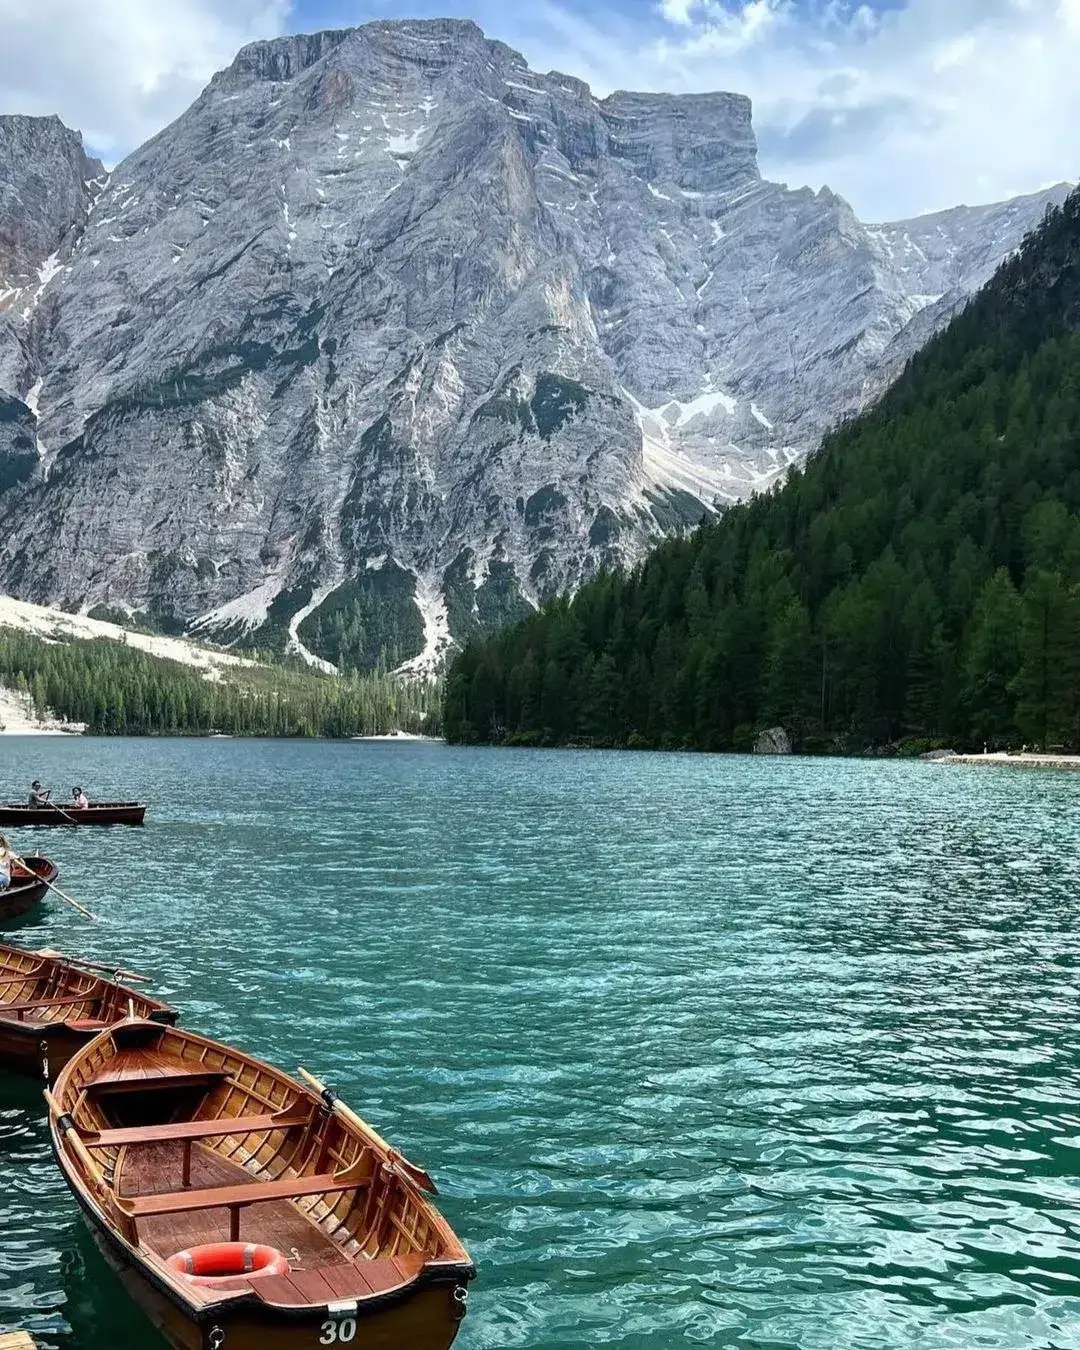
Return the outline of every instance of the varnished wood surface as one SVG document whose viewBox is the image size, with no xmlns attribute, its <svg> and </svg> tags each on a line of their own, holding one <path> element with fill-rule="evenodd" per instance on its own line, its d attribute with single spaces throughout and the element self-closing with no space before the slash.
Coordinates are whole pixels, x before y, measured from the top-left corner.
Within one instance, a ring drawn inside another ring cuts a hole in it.
<svg viewBox="0 0 1080 1350">
<path fill-rule="evenodd" d="M 126 802 L 110 803 L 100 802 L 81 808 L 61 803 L 39 807 L 24 803 L 0 803 L 0 826 L 23 825 L 47 826 L 106 825 L 120 824 L 139 825 L 143 823 L 147 807 L 144 803 Z"/>
<path fill-rule="evenodd" d="M 306 1110 L 256 1116 L 228 1117 L 172 1123 L 154 1126 L 122 1128 L 101 1131 L 96 1136 L 84 1135 L 88 1149 L 184 1140 L 196 1140 L 237 1134 L 263 1133 L 275 1129 L 285 1129 L 310 1125 L 312 1112 Z"/>
<path fill-rule="evenodd" d="M 84 970 L 61 959 L 0 944 L 0 1023 L 6 1018 L 29 1020 L 45 1023 L 80 1021 L 114 1021 L 127 1017 L 133 1007 L 137 1017 L 149 1017 L 151 1013 L 176 1015 L 168 1005 L 93 972 Z M 26 1019 L 25 1013 L 36 1014 L 32 1019 Z M 85 1039 L 96 1029 L 91 1027 Z"/>
<path fill-rule="evenodd" d="M 35 1350 L 35 1343 L 29 1334 L 23 1331 L 11 1332 L 13 1333 L 0 1334 L 0 1350 Z"/>
<path fill-rule="evenodd" d="M 343 1181 L 331 1173 L 269 1181 L 257 1180 L 238 1185 L 204 1188 L 189 1188 L 168 1192 L 158 1192 L 126 1199 L 122 1203 L 124 1210 L 136 1217 L 186 1212 L 217 1207 L 247 1207 L 281 1199 L 290 1200 L 361 1189 L 355 1181 Z"/>
<path fill-rule="evenodd" d="M 286 1200 L 277 1199 L 253 1207 L 245 1214 L 241 1240 L 273 1246 L 294 1263 L 298 1251 L 300 1267 L 348 1263 L 348 1257 L 302 1212 Z M 184 1248 L 228 1240 L 229 1216 L 227 1208 L 203 1208 L 198 1210 L 146 1217 L 139 1220 L 139 1240 L 164 1260 Z M 121 1164 L 119 1194 L 125 1197 L 175 1191 L 180 1188 L 182 1169 L 182 1146 L 176 1143 L 163 1143 L 126 1151 Z M 205 1147 L 195 1146 L 192 1151 L 191 1173 L 192 1187 L 204 1191 L 220 1188 L 224 1191 L 253 1180 L 244 1169 L 223 1159 Z"/>
</svg>

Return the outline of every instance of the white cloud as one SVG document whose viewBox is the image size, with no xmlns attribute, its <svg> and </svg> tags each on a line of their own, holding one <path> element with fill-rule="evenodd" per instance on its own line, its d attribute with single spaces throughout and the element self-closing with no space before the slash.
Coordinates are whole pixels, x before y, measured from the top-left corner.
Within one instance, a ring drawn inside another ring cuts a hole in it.
<svg viewBox="0 0 1080 1350">
<path fill-rule="evenodd" d="M 724 7 L 718 0 L 663 0 L 660 13 L 670 22 L 682 27 L 705 26 L 711 41 L 731 52 L 741 51 L 754 42 L 761 39 L 778 26 L 791 20 L 792 14 L 787 0 L 745 0 L 741 7 L 735 10 Z"/>
<path fill-rule="evenodd" d="M 625 88 L 696 92 L 725 89 L 752 96 L 764 173 L 800 185 L 828 185 L 850 199 L 865 219 L 894 219 L 945 206 L 994 200 L 1080 176 L 1080 0 L 907 0 L 903 8 L 882 11 L 846 0 L 658 0 L 652 25 L 631 25 L 619 9 L 568 12 L 548 0 L 531 7 L 529 28 L 516 31 L 491 0 L 490 31 L 521 46 L 536 67 L 554 66 L 588 79 L 598 93 Z"/>
<path fill-rule="evenodd" d="M 81 130 L 87 143 L 109 158 L 117 157 L 163 127 L 195 98 L 215 70 L 230 63 L 238 48 L 248 41 L 282 32 L 291 0 L 0 0 L 2 55 L 0 62 L 0 111 L 39 115 L 58 114 L 66 124 Z"/>
</svg>

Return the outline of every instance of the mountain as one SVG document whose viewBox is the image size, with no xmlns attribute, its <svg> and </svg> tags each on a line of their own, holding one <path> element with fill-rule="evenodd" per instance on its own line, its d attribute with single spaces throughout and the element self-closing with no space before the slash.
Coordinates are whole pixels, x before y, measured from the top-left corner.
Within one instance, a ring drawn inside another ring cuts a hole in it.
<svg viewBox="0 0 1080 1350">
<path fill-rule="evenodd" d="M 34 315 L 43 294 L 60 271 L 60 258 L 69 256 L 85 224 L 93 194 L 104 182 L 104 166 L 85 154 L 80 136 L 53 117 L 0 116 L 0 492 L 34 475 L 38 466 L 35 427 L 37 392 Z"/>
<path fill-rule="evenodd" d="M 638 570 L 598 579 L 500 636 L 468 646 L 448 674 L 444 719 L 450 739 L 749 749 L 762 731 L 782 726 L 802 748 L 859 749 L 909 738 L 924 744 L 1080 746 L 1080 197 L 1078 191 L 1007 261 L 975 300 L 918 354 L 875 408 L 830 435 L 822 448 L 778 490 L 734 508 L 717 523 L 659 547 Z"/>
<path fill-rule="evenodd" d="M 438 657 L 452 642 L 511 620 L 604 567 L 637 561 L 656 539 L 775 481 L 836 423 L 878 395 L 906 359 L 981 283 L 1064 191 L 898 225 L 864 226 L 832 191 L 790 190 L 760 177 L 749 100 L 735 95 L 592 94 L 580 80 L 532 72 L 519 55 L 466 21 L 383 22 L 247 46 L 185 114 L 120 164 L 104 184 L 51 123 L 3 135 L 36 137 L 40 147 L 8 156 L 5 181 L 43 227 L 24 230 L 19 288 L 0 333 L 6 490 L 0 497 L 0 586 L 28 599 L 147 617 L 165 627 L 302 652 L 340 667 Z M 48 198 L 22 181 L 56 183 Z"/>
</svg>

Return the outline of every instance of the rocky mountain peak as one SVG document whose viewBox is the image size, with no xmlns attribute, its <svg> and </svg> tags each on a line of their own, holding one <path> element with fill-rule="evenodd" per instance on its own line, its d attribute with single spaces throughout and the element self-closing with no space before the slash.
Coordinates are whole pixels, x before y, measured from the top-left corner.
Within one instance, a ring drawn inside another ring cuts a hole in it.
<svg viewBox="0 0 1080 1350">
<path fill-rule="evenodd" d="M 0 115 L 0 294 L 28 286 L 48 257 L 61 254 L 82 227 L 93 191 L 93 180 L 104 175 L 101 162 L 86 155 L 80 134 L 67 128 L 57 116 Z"/>
<path fill-rule="evenodd" d="M 600 106 L 610 134 L 610 154 L 624 155 L 651 179 L 662 179 L 685 191 L 718 192 L 759 178 L 756 138 L 752 126 L 752 106 L 749 97 L 725 93 L 678 95 L 617 92 L 604 99 Z"/>
<path fill-rule="evenodd" d="M 348 41 L 353 29 L 323 31 L 315 34 L 296 35 L 254 42 L 244 46 L 227 69 L 216 74 L 209 87 L 210 91 L 222 92 L 257 81 L 281 83 L 290 81 Z"/>
</svg>

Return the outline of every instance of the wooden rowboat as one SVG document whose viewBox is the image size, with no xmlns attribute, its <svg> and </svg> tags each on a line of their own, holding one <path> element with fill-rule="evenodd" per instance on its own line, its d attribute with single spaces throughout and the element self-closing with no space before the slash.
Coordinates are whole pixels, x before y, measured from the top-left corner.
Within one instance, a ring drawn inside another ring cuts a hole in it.
<svg viewBox="0 0 1080 1350">
<path fill-rule="evenodd" d="M 9 802 L 0 804 L 0 826 L 34 826 L 143 824 L 147 807 L 145 803 L 131 802 L 93 802 L 83 809 L 60 803 L 41 807 Z"/>
<path fill-rule="evenodd" d="M 177 1012 L 168 1005 L 62 958 L 0 944 L 0 1067 L 42 1075 L 44 1060 L 48 1063 L 50 1079 L 57 1075 L 74 1053 L 99 1035 L 103 1029 L 132 1015 L 164 1023 L 176 1022 Z"/>
<path fill-rule="evenodd" d="M 41 856 L 29 856 L 22 859 L 26 866 L 20 863 L 14 864 L 11 869 L 11 884 L 0 892 L 0 924 L 26 914 L 44 898 L 48 889 L 47 883 L 55 881 L 59 875 L 59 868 L 50 860 Z"/>
<path fill-rule="evenodd" d="M 449 1226 L 425 1194 L 435 1189 L 426 1173 L 407 1161 L 323 1086 L 305 1075 L 309 1086 L 246 1054 L 190 1032 L 132 1019 L 104 1032 L 72 1059 L 48 1095 L 52 1144 L 63 1173 L 107 1258 L 171 1345 L 186 1350 L 284 1350 L 354 1343 L 365 1350 L 447 1350 L 457 1335 L 475 1266 Z"/>
</svg>

